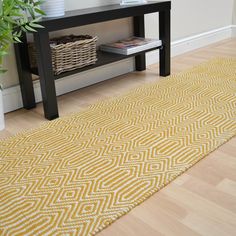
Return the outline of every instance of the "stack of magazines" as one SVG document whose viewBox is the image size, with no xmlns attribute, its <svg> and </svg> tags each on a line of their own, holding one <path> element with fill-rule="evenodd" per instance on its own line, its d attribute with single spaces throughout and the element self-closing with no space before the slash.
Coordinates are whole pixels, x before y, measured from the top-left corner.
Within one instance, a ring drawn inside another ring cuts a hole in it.
<svg viewBox="0 0 236 236">
<path fill-rule="evenodd" d="M 100 48 L 101 51 L 109 52 L 119 54 L 125 55 L 129 55 L 137 53 L 143 51 L 155 48 L 160 47 L 162 44 L 161 40 L 151 39 L 144 38 L 138 37 L 132 37 L 130 38 L 118 41 L 113 43 L 101 45 Z"/>
</svg>

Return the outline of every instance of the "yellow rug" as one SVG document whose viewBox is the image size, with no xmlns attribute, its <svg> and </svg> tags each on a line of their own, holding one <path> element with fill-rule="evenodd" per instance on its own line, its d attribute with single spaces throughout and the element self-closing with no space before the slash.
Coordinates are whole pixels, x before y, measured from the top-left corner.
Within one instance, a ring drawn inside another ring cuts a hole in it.
<svg viewBox="0 0 236 236">
<path fill-rule="evenodd" d="M 164 78 L 159 82 L 140 87 L 121 97 L 97 103 L 81 113 L 50 122 L 35 130 L 23 133 L 0 142 L 0 235 L 92 235 L 107 226 L 142 202 L 236 134 L 236 59 L 216 59 L 185 72 L 168 78 Z"/>
</svg>

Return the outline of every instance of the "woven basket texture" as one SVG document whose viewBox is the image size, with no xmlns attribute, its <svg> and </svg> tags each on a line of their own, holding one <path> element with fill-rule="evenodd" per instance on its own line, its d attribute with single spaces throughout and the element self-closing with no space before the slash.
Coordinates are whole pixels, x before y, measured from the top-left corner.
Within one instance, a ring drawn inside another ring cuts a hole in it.
<svg viewBox="0 0 236 236">
<path fill-rule="evenodd" d="M 95 64 L 97 60 L 96 44 L 98 37 L 90 37 L 92 38 L 82 39 L 73 42 L 61 43 L 57 45 L 53 44 L 50 44 L 51 49 L 52 63 L 53 71 L 56 76 L 64 72 L 73 70 L 84 67 L 90 65 Z M 31 67 L 33 68 L 37 67 L 36 50 L 34 44 L 30 42 L 29 47 L 29 54 Z"/>
</svg>

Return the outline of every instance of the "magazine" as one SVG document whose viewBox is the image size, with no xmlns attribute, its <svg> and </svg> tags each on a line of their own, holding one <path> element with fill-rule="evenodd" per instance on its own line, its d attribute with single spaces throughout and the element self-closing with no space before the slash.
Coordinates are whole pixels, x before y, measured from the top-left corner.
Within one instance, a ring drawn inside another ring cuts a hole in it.
<svg viewBox="0 0 236 236">
<path fill-rule="evenodd" d="M 136 53 L 150 49 L 160 47 L 162 44 L 161 40 L 151 39 L 144 38 L 138 37 L 132 37 L 127 39 L 126 39 L 115 42 L 114 43 L 106 44 L 100 46 L 100 50 L 103 51 L 120 54 L 126 55 L 130 55 Z"/>
</svg>

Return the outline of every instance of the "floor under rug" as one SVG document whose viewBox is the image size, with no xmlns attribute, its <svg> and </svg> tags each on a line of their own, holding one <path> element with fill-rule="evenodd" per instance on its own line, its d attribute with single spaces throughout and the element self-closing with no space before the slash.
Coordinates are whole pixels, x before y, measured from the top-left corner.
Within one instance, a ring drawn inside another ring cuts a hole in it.
<svg viewBox="0 0 236 236">
<path fill-rule="evenodd" d="M 92 235 L 101 230 L 129 211 L 166 185 L 225 142 L 236 135 L 236 59 L 216 59 L 185 72 L 163 79 L 158 82 L 142 86 L 122 96 L 94 104 L 85 111 L 49 122 L 37 129 L 19 134 L 0 142 L 0 235 Z"/>
</svg>

